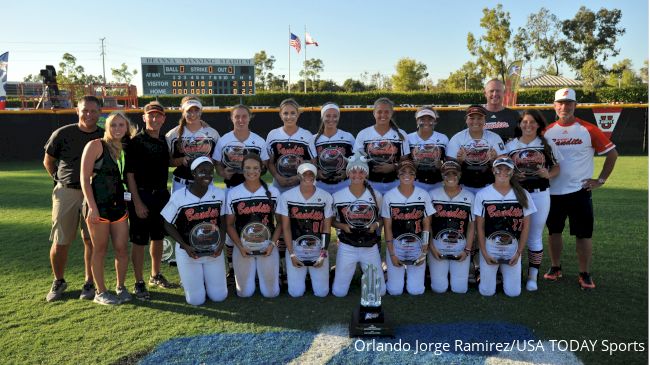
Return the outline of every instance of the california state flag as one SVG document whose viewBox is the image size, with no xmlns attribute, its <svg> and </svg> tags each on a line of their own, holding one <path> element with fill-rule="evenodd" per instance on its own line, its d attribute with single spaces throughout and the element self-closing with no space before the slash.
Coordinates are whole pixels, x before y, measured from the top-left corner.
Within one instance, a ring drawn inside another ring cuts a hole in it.
<svg viewBox="0 0 650 365">
<path fill-rule="evenodd" d="M 592 110 L 594 114 L 596 122 L 600 130 L 610 139 L 619 118 L 622 108 L 593 108 Z"/>
</svg>

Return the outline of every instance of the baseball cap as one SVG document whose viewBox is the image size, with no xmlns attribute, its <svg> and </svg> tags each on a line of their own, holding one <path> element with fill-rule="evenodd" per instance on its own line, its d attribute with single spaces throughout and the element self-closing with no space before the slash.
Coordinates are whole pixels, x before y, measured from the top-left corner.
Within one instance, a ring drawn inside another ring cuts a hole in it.
<svg viewBox="0 0 650 365">
<path fill-rule="evenodd" d="M 487 111 L 483 106 L 479 105 L 471 105 L 466 111 L 466 116 L 468 116 L 472 114 L 480 114 L 484 116 L 487 116 Z"/>
<path fill-rule="evenodd" d="M 189 110 L 192 107 L 197 107 L 201 110 L 203 109 L 201 102 L 197 100 L 191 99 L 183 103 L 181 107 L 182 110 L 185 111 Z"/>
<path fill-rule="evenodd" d="M 514 169 L 514 163 L 510 158 L 506 157 L 500 157 L 502 158 L 498 158 L 494 161 L 492 166 L 495 167 L 502 165 L 506 165 L 507 166 L 511 169 Z"/>
<path fill-rule="evenodd" d="M 317 170 L 315 166 L 313 164 L 306 162 L 300 165 L 297 170 L 298 175 L 303 175 L 305 172 L 310 171 L 315 175 L 317 174 Z"/>
<path fill-rule="evenodd" d="M 346 173 L 348 174 L 355 169 L 359 169 L 363 170 L 367 175 L 369 172 L 369 168 L 366 157 L 358 151 L 348 159 L 348 163 L 346 169 Z"/>
<path fill-rule="evenodd" d="M 398 166 L 398 172 L 400 172 L 403 170 L 410 169 L 414 171 L 415 173 L 416 169 L 416 168 L 414 164 L 411 160 L 404 160 L 400 162 Z"/>
<path fill-rule="evenodd" d="M 555 96 L 554 102 L 567 101 L 576 101 L 576 94 L 574 90 L 570 88 L 564 88 L 556 91 Z"/>
<path fill-rule="evenodd" d="M 145 114 L 152 113 L 156 113 L 165 114 L 164 108 L 162 104 L 161 104 L 157 101 L 152 101 L 144 106 L 144 112 Z"/>
<path fill-rule="evenodd" d="M 438 117 L 436 113 L 432 110 L 428 109 L 423 109 L 417 112 L 416 113 L 415 118 L 416 120 L 423 116 L 427 115 L 433 117 L 431 118 L 437 119 Z"/>
<path fill-rule="evenodd" d="M 213 165 L 213 163 L 211 159 L 205 156 L 201 156 L 193 160 L 190 166 L 191 170 L 192 171 L 193 171 L 201 164 L 205 162 L 207 162 Z"/>
<path fill-rule="evenodd" d="M 452 171 L 461 172 L 461 165 L 454 161 L 446 161 L 441 165 L 440 170 L 442 175 L 443 175 L 448 171 Z"/>
</svg>

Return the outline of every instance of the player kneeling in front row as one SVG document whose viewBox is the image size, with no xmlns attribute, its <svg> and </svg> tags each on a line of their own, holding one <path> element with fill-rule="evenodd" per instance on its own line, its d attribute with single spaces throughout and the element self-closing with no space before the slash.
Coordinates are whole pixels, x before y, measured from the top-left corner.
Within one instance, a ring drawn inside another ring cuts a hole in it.
<svg viewBox="0 0 650 365">
<path fill-rule="evenodd" d="M 477 193 L 473 208 L 473 213 L 476 217 L 476 226 L 480 249 L 480 261 L 481 279 L 479 285 L 479 292 L 485 296 L 494 295 L 496 290 L 496 277 L 498 269 L 502 272 L 504 294 L 511 297 L 521 295 L 521 255 L 526 246 L 530 224 L 530 215 L 537 212 L 530 194 L 517 183 L 518 178 L 514 174 L 514 163 L 510 158 L 502 157 L 495 160 L 493 164 L 493 173 L 495 177 L 495 182 L 481 190 Z"/>
<path fill-rule="evenodd" d="M 387 292 L 392 295 L 402 295 L 404 288 L 404 276 L 406 273 L 406 284 L 407 292 L 412 295 L 424 294 L 424 283 L 426 254 L 429 240 L 430 224 L 430 216 L 435 213 L 428 193 L 414 185 L 416 170 L 414 164 L 409 160 L 400 161 L 398 171 L 399 185 L 385 194 L 382 206 L 382 216 L 384 220 L 385 236 L 388 257 L 387 261 Z"/>
<path fill-rule="evenodd" d="M 194 305 L 200 305 L 204 303 L 207 297 L 216 302 L 225 300 L 228 293 L 226 281 L 226 275 L 224 255 L 222 255 L 224 232 L 222 219 L 225 209 L 224 205 L 225 195 L 223 190 L 215 187 L 212 183 L 214 166 L 210 158 L 203 156 L 194 160 L 190 165 L 193 181 L 187 186 L 175 191 L 161 213 L 165 221 L 165 228 L 168 234 L 176 240 L 176 260 L 187 303 Z"/>
<path fill-rule="evenodd" d="M 289 294 L 293 297 L 298 297 L 303 295 L 305 291 L 305 280 L 309 271 L 313 290 L 315 295 L 321 297 L 327 296 L 329 289 L 329 264 L 327 250 L 330 238 L 330 228 L 332 213 L 332 198 L 330 194 L 315 186 L 317 169 L 312 163 L 302 163 L 296 171 L 300 179 L 300 185 L 281 194 L 278 205 L 277 213 L 282 216 L 282 230 L 287 247 L 286 253 L 285 253 Z"/>
<path fill-rule="evenodd" d="M 430 191 L 431 200 L 435 212 L 431 219 L 432 244 L 428 256 L 428 263 L 432 290 L 437 293 L 445 293 L 450 285 L 453 293 L 466 293 L 468 289 L 468 281 L 470 262 L 468 258 L 471 254 L 473 246 L 475 228 L 472 213 L 472 206 L 474 202 L 474 194 L 463 188 L 459 183 L 461 176 L 461 165 L 454 161 L 447 161 L 441 165 L 442 181 L 443 186 Z"/>
</svg>

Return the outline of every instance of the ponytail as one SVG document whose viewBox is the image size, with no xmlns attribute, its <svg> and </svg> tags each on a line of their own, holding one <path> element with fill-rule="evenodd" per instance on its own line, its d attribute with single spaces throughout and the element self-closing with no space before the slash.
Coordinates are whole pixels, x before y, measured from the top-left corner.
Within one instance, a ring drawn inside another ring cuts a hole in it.
<svg viewBox="0 0 650 365">
<path fill-rule="evenodd" d="M 510 179 L 510 184 L 513 190 L 515 195 L 518 202 L 524 209 L 528 209 L 528 199 L 524 189 L 521 186 L 518 181 L 516 176 L 513 174 Z"/>
<path fill-rule="evenodd" d="M 373 188 L 366 179 L 365 181 L 364 179 L 364 185 L 368 191 L 369 191 L 375 202 L 375 204 L 377 208 L 377 210 L 378 213 L 381 208 L 378 204 L 379 204 L 378 200 L 377 200 L 375 192 Z M 378 215 L 379 216 L 380 216 L 379 212 Z"/>
</svg>

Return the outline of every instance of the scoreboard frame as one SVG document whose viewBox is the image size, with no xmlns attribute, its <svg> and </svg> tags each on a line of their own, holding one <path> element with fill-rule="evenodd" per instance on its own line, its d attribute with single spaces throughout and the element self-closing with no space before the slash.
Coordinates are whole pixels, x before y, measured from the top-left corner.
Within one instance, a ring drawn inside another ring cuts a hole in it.
<svg viewBox="0 0 650 365">
<path fill-rule="evenodd" d="M 143 87 L 143 95 L 251 95 L 255 94 L 255 74 L 254 59 L 200 58 L 175 58 L 153 57 L 141 57 L 141 71 Z"/>
</svg>

